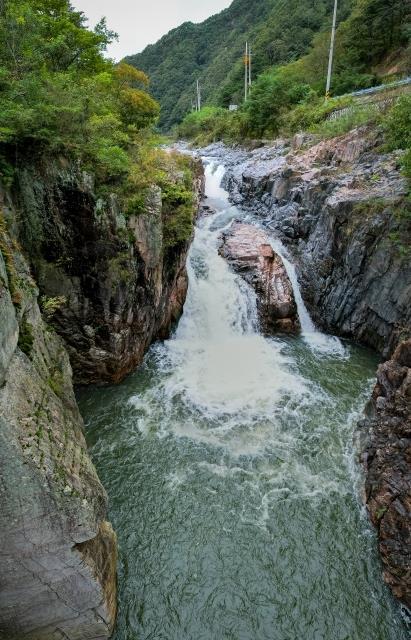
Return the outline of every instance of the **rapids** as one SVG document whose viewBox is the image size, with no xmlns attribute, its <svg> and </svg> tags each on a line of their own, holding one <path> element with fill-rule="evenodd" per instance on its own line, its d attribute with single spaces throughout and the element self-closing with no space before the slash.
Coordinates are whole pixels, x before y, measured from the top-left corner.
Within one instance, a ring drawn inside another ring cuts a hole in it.
<svg viewBox="0 0 411 640">
<path fill-rule="evenodd" d="M 110 498 L 110 516 L 120 540 L 119 611 L 115 640 L 404 640 L 408 633 L 398 607 L 382 580 L 375 539 L 359 501 L 359 480 L 353 444 L 354 423 L 364 405 L 377 364 L 374 353 L 317 331 L 304 305 L 293 266 L 278 239 L 272 239 L 274 249 L 282 254 L 295 291 L 302 328 L 302 336 L 266 338 L 259 333 L 254 294 L 217 253 L 221 230 L 245 214 L 229 204 L 227 193 L 220 186 L 225 168 L 207 160 L 206 169 L 208 203 L 217 212 L 199 220 L 188 260 L 189 290 L 184 313 L 170 341 L 153 345 L 142 366 L 119 387 L 85 390 L 78 395 L 93 458 Z"/>
</svg>

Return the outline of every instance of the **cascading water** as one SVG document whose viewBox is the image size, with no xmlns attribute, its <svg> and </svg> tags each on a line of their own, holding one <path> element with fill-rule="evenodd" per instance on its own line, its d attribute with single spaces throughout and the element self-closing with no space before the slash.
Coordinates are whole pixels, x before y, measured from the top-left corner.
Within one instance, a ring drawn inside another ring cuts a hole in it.
<svg viewBox="0 0 411 640">
<path fill-rule="evenodd" d="M 115 640 L 335 640 L 405 640 L 408 634 L 395 603 L 382 582 L 373 539 L 353 489 L 352 436 L 355 417 L 364 404 L 377 359 L 366 350 L 348 344 L 344 348 L 336 341 L 315 331 L 296 289 L 304 336 L 268 339 L 259 335 L 254 292 L 230 270 L 218 253 L 220 231 L 243 214 L 229 204 L 227 194 L 220 186 L 224 169 L 210 162 L 206 167 L 208 202 L 217 212 L 200 220 L 188 259 L 189 289 L 184 314 L 172 339 L 152 347 L 142 367 L 118 388 L 87 390 L 79 396 L 94 460 L 110 497 L 112 519 L 120 540 L 119 615 Z M 286 267 L 296 287 L 295 271 L 288 260 Z M 274 243 L 286 259 L 284 249 Z"/>
<path fill-rule="evenodd" d="M 278 238 L 270 240 L 275 252 L 282 257 L 286 270 L 293 287 L 296 302 L 302 331 L 302 337 L 313 350 L 319 354 L 327 352 L 336 356 L 344 357 L 346 353 L 344 347 L 341 342 L 337 337 L 324 334 L 317 329 L 309 314 L 302 297 L 300 290 L 295 266 L 291 263 L 286 249 Z"/>
</svg>

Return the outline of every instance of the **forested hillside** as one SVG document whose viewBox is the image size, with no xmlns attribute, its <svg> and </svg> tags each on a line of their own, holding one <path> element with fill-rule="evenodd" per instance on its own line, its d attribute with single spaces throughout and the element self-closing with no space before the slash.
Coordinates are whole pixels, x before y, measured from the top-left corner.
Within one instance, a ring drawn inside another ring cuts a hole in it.
<svg viewBox="0 0 411 640">
<path fill-rule="evenodd" d="M 242 82 L 243 74 L 242 56 L 246 39 L 252 44 L 254 77 L 268 70 L 300 59 L 311 51 L 309 64 L 303 66 L 305 78 L 316 90 L 323 90 L 327 65 L 329 37 L 334 0 L 256 0 L 251 3 L 246 0 L 235 0 L 229 8 L 200 24 L 185 23 L 162 38 L 157 44 L 148 46 L 142 53 L 127 58 L 127 62 L 144 70 L 152 79 L 151 90 L 162 106 L 161 126 L 167 129 L 180 120 L 190 109 L 195 93 L 195 80 L 200 77 L 204 103 L 226 107 L 230 102 L 239 103 L 243 96 Z M 357 88 L 371 86 L 388 73 L 403 73 L 407 71 L 407 58 L 405 51 L 409 35 L 410 4 L 401 0 L 340 0 L 338 14 L 337 52 L 333 90 L 335 95 Z M 393 64 L 384 64 L 391 54 Z"/>
</svg>

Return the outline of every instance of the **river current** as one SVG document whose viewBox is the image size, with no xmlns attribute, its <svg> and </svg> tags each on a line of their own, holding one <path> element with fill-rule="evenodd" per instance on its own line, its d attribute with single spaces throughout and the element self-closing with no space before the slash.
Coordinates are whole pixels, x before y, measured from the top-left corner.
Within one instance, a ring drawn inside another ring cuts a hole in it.
<svg viewBox="0 0 411 640">
<path fill-rule="evenodd" d="M 359 500 L 360 487 L 353 444 L 354 427 L 370 391 L 378 359 L 371 351 L 317 332 L 302 301 L 294 269 L 280 243 L 273 238 L 273 247 L 282 254 L 296 294 L 303 332 L 299 337 L 264 338 L 259 332 L 254 293 L 217 253 L 221 230 L 246 215 L 228 203 L 228 195 L 220 185 L 225 169 L 209 159 L 206 165 L 206 194 L 216 214 L 200 219 L 188 258 L 189 290 L 184 313 L 171 339 L 152 346 L 142 366 L 120 386 L 82 391 L 79 397 L 92 456 L 110 499 L 110 518 L 120 540 L 119 611 L 115 640 L 404 640 L 409 637 L 398 606 L 384 585 L 374 537 Z"/>
</svg>

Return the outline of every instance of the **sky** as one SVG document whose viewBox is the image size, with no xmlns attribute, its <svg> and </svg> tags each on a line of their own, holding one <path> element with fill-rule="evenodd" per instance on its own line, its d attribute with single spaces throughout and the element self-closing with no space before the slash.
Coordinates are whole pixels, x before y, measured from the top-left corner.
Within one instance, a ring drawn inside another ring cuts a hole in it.
<svg viewBox="0 0 411 640">
<path fill-rule="evenodd" d="M 129 54 L 140 52 L 147 45 L 155 42 L 170 30 L 187 21 L 199 22 L 229 6 L 233 0 L 72 0 L 72 5 L 78 10 L 83 11 L 89 20 L 89 26 L 93 27 L 105 15 L 109 28 L 118 33 L 119 41 L 112 44 L 108 50 L 109 57 L 119 60 Z"/>
</svg>

